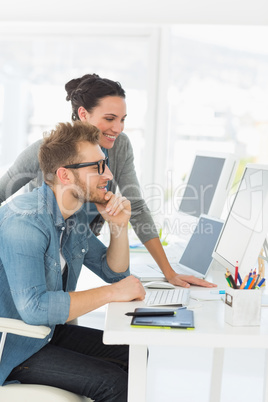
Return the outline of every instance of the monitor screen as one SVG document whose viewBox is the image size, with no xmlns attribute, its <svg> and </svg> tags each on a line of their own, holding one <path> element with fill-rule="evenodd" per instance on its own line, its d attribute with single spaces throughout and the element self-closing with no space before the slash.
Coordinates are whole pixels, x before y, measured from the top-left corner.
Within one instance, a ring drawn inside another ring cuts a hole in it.
<svg viewBox="0 0 268 402">
<path fill-rule="evenodd" d="M 228 154 L 197 154 L 196 156 L 185 187 L 184 190 L 179 208 L 179 211 L 198 218 L 202 214 L 208 214 L 212 216 L 220 218 L 222 211 L 236 171 L 237 159 L 234 155 Z"/>
<path fill-rule="evenodd" d="M 241 276 L 245 276 L 251 269 L 257 268 L 256 263 L 268 231 L 268 166 L 254 165 L 247 165 L 244 172 L 237 191 L 235 195 L 226 220 L 213 253 L 213 258 L 234 273 L 236 264 L 238 260 L 239 271 Z"/>
<path fill-rule="evenodd" d="M 209 269 L 212 259 L 212 253 L 223 225 L 223 221 L 209 217 L 210 216 L 201 215 L 197 225 L 183 253 L 179 263 L 185 266 L 194 270 L 203 277 L 205 277 Z"/>
</svg>

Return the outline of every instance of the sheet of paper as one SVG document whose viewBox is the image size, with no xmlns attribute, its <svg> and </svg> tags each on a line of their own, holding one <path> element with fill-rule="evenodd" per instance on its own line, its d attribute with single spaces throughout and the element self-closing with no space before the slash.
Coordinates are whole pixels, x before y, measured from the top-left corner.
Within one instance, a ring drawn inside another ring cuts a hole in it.
<svg viewBox="0 0 268 402">
<path fill-rule="evenodd" d="M 225 298 L 225 294 L 219 293 L 219 291 L 211 290 L 203 290 L 197 291 L 199 290 L 194 290 L 190 292 L 190 298 L 197 300 L 207 301 L 220 300 L 224 300 Z"/>
</svg>

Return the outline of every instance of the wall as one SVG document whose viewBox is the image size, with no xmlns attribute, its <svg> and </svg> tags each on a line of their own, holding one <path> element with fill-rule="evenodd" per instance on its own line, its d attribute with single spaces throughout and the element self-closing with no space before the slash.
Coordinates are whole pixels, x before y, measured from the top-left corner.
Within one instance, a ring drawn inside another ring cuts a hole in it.
<svg viewBox="0 0 268 402">
<path fill-rule="evenodd" d="M 1 5 L 0 21 L 52 21 L 74 21 L 72 22 L 82 21 L 92 23 L 142 23 L 140 24 L 171 23 L 246 24 L 268 24 L 268 4 L 267 0 L 154 0 L 137 0 L 133 1 L 113 0 L 79 0 L 75 2 L 71 0 L 11 0 L 7 1 L 1 0 L 2 6 Z"/>
</svg>

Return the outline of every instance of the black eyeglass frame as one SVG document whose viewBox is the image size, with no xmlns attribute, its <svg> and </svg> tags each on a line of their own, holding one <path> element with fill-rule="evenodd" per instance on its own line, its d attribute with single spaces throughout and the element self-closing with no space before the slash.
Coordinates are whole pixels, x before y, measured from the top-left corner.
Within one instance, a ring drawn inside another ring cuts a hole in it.
<svg viewBox="0 0 268 402">
<path fill-rule="evenodd" d="M 88 162 L 72 164 L 63 166 L 64 168 L 77 169 L 85 167 L 97 165 L 98 167 L 98 174 L 101 175 L 103 174 L 105 170 L 105 166 L 107 165 L 108 167 L 108 157 L 104 158 L 106 159 L 102 159 L 96 162 Z M 102 173 L 100 169 L 100 168 L 102 165 Z"/>
</svg>

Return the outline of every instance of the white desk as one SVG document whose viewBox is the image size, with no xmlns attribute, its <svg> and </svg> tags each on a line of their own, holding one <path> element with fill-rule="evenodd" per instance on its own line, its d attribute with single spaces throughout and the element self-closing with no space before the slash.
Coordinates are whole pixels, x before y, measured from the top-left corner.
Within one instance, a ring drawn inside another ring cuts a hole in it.
<svg viewBox="0 0 268 402">
<path fill-rule="evenodd" d="M 130 325 L 131 318 L 124 315 L 128 311 L 132 311 L 137 307 L 145 306 L 143 302 L 120 303 L 112 303 L 108 306 L 104 334 L 104 343 L 109 344 L 130 344 L 129 387 L 128 402 L 146 402 L 146 396 L 147 347 L 150 345 L 168 345 L 173 346 L 213 348 L 214 355 L 211 379 L 210 398 L 210 402 L 220 401 L 221 393 L 221 382 L 224 353 L 224 348 L 249 348 L 259 348 L 268 350 L 268 308 L 262 308 L 262 317 L 261 326 L 257 327 L 233 327 L 224 323 L 224 303 L 220 301 L 214 302 L 202 302 L 202 307 L 194 310 L 195 320 L 195 330 L 170 330 L 131 328 Z M 224 271 L 212 272 L 212 277 L 216 278 L 215 283 L 220 283 L 219 278 L 223 276 Z M 264 385 L 268 380 L 268 371 L 267 367 L 268 357 L 268 353 L 266 350 L 266 369 L 264 375 Z M 263 401 L 268 402 L 268 386 L 263 391 Z"/>
</svg>

